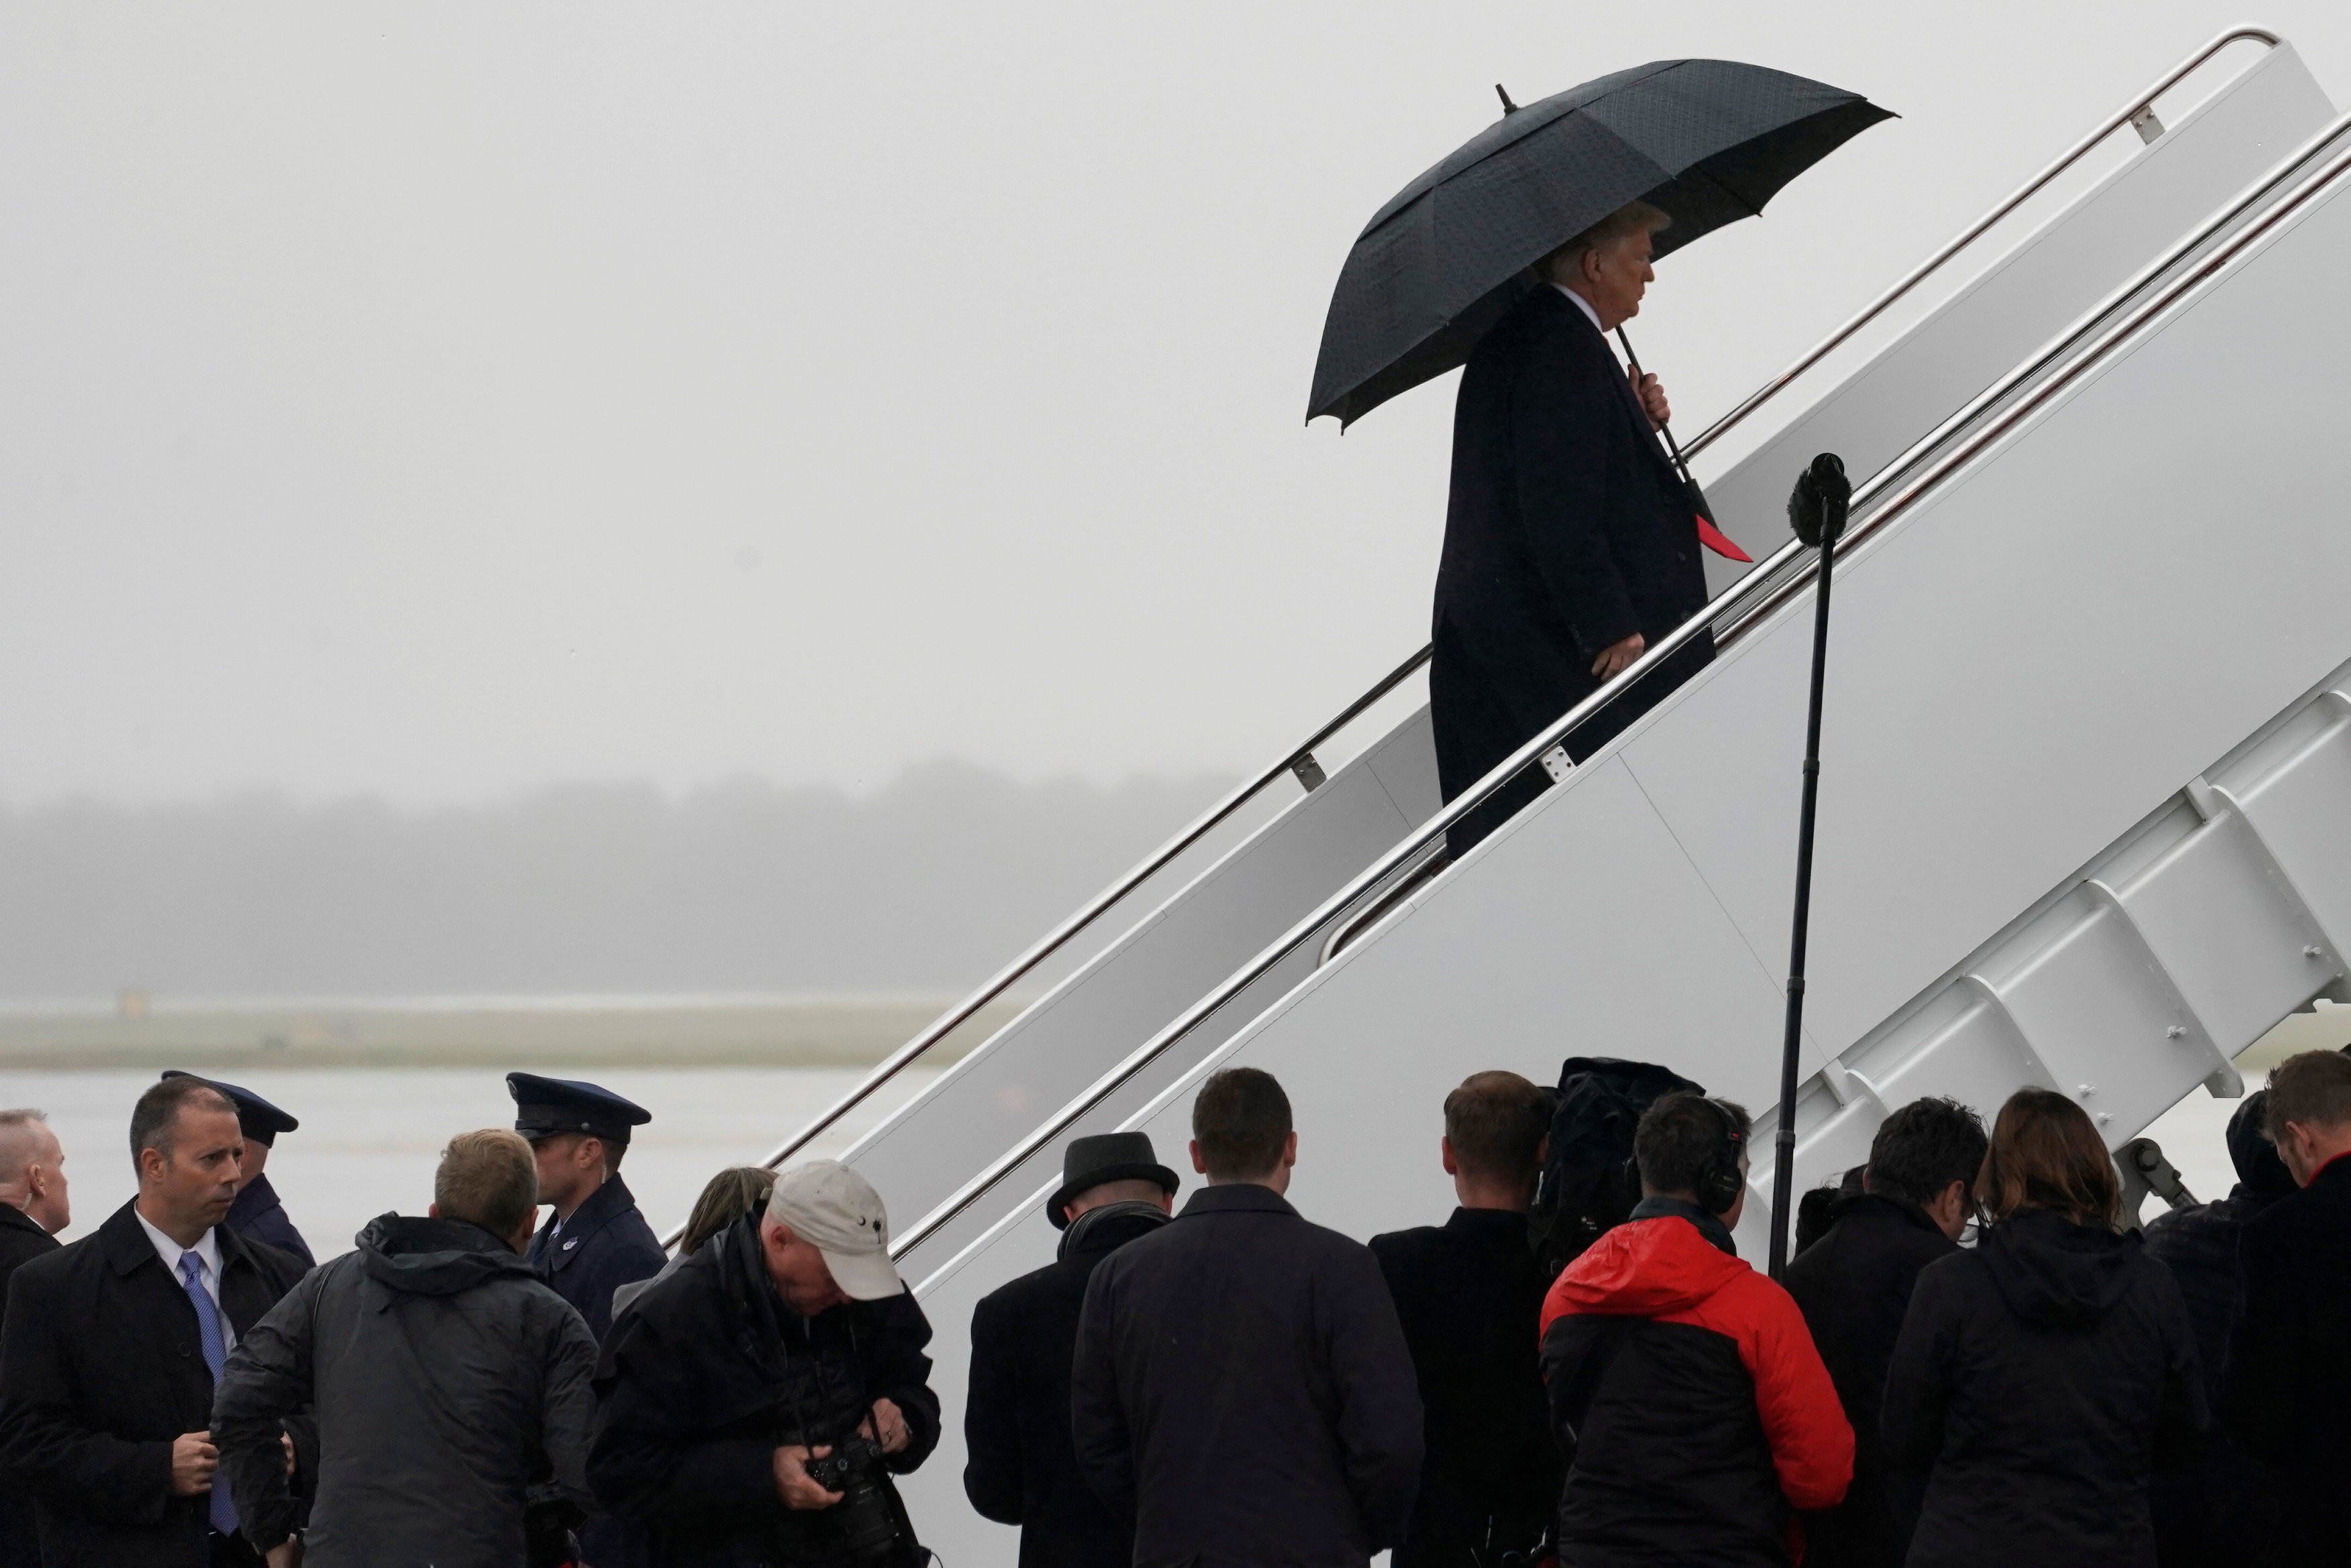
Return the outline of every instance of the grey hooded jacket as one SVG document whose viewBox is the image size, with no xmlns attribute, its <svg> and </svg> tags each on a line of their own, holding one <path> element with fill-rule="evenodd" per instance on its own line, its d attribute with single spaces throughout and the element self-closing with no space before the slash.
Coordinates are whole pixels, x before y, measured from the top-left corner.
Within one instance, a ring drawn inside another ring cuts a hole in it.
<svg viewBox="0 0 2351 1568">
<path fill-rule="evenodd" d="M 525 1501 L 589 1502 L 585 1474 L 593 1418 L 594 1341 L 582 1319 L 505 1242 L 469 1222 L 383 1215 L 360 1232 L 357 1250 L 314 1270 L 235 1345 L 215 1397 L 212 1428 L 248 1539 L 266 1549 L 286 1536 L 296 1519 L 276 1436 L 285 1412 L 314 1404 L 321 1437 L 319 1479 L 304 1541 L 309 1568 L 342 1568 L 345 1564 L 511 1567 L 525 1561 Z"/>
</svg>

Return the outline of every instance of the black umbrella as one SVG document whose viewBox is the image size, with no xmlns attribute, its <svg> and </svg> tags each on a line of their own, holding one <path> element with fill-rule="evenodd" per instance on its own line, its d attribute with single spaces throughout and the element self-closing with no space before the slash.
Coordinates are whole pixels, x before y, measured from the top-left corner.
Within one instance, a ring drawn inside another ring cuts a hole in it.
<svg viewBox="0 0 2351 1568">
<path fill-rule="evenodd" d="M 1661 255 L 1732 221 L 1755 214 L 1792 179 L 1865 128 L 1892 115 L 1857 95 L 1789 74 L 1732 61 L 1693 59 L 1652 63 L 1596 80 L 1520 109 L 1504 97 L 1505 116 L 1405 187 L 1374 216 L 1343 266 L 1325 326 L 1307 419 L 1333 414 L 1347 424 L 1392 397 L 1464 363 L 1479 338 L 1522 296 L 1530 265 L 1636 198 L 1663 209 L 1673 221 L 1656 239 Z"/>
</svg>

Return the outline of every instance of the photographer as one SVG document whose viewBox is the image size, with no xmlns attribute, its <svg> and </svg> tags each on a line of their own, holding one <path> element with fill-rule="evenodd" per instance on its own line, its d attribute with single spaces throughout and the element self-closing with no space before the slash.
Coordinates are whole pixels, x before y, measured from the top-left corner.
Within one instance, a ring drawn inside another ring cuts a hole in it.
<svg viewBox="0 0 2351 1568">
<path fill-rule="evenodd" d="M 599 1428 L 589 1467 L 592 1488 L 610 1511 L 645 1529 L 653 1560 L 669 1568 L 726 1568 L 771 1563 L 794 1568 L 910 1568 L 925 1561 L 890 1477 L 914 1469 L 939 1438 L 938 1402 L 927 1386 L 929 1324 L 890 1264 L 885 1209 L 870 1184 L 845 1166 L 820 1160 L 783 1173 L 763 1214 L 747 1215 L 712 1239 L 616 1323 L 598 1368 Z"/>
</svg>

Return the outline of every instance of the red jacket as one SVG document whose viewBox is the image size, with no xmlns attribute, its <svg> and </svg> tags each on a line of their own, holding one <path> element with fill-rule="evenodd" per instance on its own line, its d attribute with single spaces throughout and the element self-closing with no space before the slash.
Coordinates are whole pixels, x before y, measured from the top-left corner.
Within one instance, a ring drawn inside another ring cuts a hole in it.
<svg viewBox="0 0 2351 1568">
<path fill-rule="evenodd" d="M 1625 1561 L 1787 1563 L 1792 1510 L 1826 1509 L 1842 1500 L 1852 1473 L 1854 1437 L 1799 1308 L 1782 1287 L 1713 1245 L 1689 1219 L 1666 1217 L 1631 1221 L 1601 1237 L 1552 1286 L 1541 1312 L 1541 1354 L 1555 1432 L 1572 1465 L 1561 1501 L 1560 1561 L 1566 1566 Z"/>
</svg>

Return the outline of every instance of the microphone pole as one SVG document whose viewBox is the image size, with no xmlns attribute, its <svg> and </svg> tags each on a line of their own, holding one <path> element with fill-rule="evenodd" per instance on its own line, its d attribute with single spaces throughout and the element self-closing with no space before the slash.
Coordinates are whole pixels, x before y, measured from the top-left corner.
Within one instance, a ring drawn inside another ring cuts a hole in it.
<svg viewBox="0 0 2351 1568">
<path fill-rule="evenodd" d="M 1775 1163 L 1768 1267 L 1771 1279 L 1782 1280 L 1788 1257 L 1789 1230 L 1794 1202 L 1795 1111 L 1815 829 L 1825 662 L 1834 550 L 1846 523 L 1852 486 L 1840 460 L 1834 452 L 1818 454 L 1797 481 L 1787 505 L 1792 526 L 1800 540 L 1819 549 L 1815 615 L 1785 1020 L 1775 1147 Z"/>
</svg>

